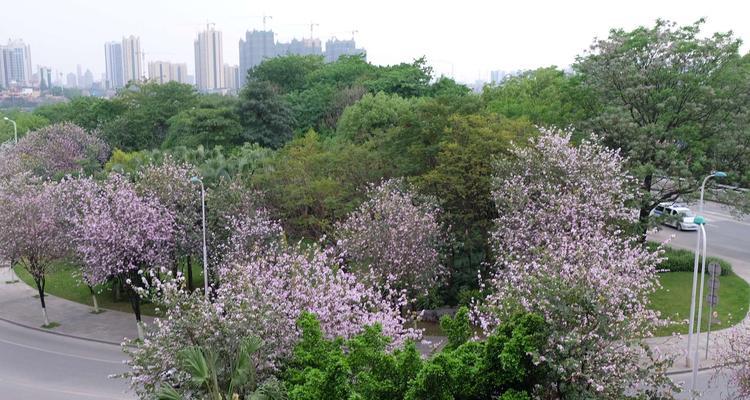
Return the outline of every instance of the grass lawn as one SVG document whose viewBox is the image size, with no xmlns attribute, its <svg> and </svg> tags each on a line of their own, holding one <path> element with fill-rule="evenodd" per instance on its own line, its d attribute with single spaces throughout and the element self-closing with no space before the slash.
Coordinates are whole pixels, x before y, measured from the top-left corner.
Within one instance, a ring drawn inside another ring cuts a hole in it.
<svg viewBox="0 0 750 400">
<path fill-rule="evenodd" d="M 53 272 L 46 277 L 45 293 L 76 302 L 89 305 L 93 308 L 93 302 L 88 287 L 79 281 L 75 274 L 76 270 L 75 266 L 68 264 L 60 264 Z M 97 300 L 100 308 L 105 309 L 127 312 L 133 312 L 125 293 L 122 293 L 122 301 L 115 301 L 114 297 L 114 293 L 111 285 L 100 285 L 95 287 L 97 294 Z M 36 286 L 31 276 L 21 266 L 16 266 L 14 269 L 19 278 L 24 282 L 36 290 Z M 150 303 L 143 302 L 141 305 L 141 311 L 143 315 L 155 316 L 155 306 Z M 203 284 L 202 279 L 202 272 L 199 267 L 193 265 L 194 273 L 193 280 L 196 286 L 200 288 Z"/>
<path fill-rule="evenodd" d="M 672 325 L 657 329 L 655 333 L 658 336 L 666 336 L 676 333 L 686 334 L 689 328 L 687 320 L 689 315 L 693 273 L 689 272 L 667 272 L 659 274 L 662 288 L 651 295 L 651 308 L 661 312 L 663 318 L 675 321 Z M 718 307 L 714 310 L 718 313 L 718 321 L 712 325 L 712 330 L 725 329 L 741 321 L 747 313 L 750 302 L 750 285 L 734 274 L 719 277 L 720 282 Z M 701 328 L 701 332 L 705 332 L 708 326 L 708 318 L 709 308 L 705 298 L 708 291 L 708 283 L 709 275 L 706 275 L 706 281 L 704 291 L 704 305 Z M 696 308 L 698 300 L 696 297 Z"/>
</svg>

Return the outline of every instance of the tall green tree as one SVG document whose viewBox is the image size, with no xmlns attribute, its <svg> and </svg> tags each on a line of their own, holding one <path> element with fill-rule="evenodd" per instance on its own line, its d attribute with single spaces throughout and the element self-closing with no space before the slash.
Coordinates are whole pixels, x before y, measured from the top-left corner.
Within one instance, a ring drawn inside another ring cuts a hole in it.
<svg viewBox="0 0 750 400">
<path fill-rule="evenodd" d="M 243 136 L 246 141 L 277 149 L 292 138 L 295 122 L 291 107 L 283 97 L 279 95 L 277 88 L 270 81 L 251 81 L 240 91 L 240 101 L 237 108 L 240 123 L 244 131 Z"/>
<path fill-rule="evenodd" d="M 519 75 L 510 77 L 495 86 L 486 86 L 483 91 L 482 98 L 489 110 L 513 118 L 525 117 L 535 124 L 565 127 L 577 122 L 582 111 L 575 98 L 575 84 L 571 81 L 574 79 L 555 67 L 548 67 L 524 72 Z"/>
<path fill-rule="evenodd" d="M 288 55 L 287 56 L 271 58 L 266 60 L 248 72 L 248 82 L 257 81 L 266 81 L 275 85 L 283 93 L 303 90 L 306 86 L 308 82 L 308 76 L 315 71 L 320 69 L 325 65 L 322 56 L 310 56 Z"/>
<path fill-rule="evenodd" d="M 182 111 L 168 120 L 168 133 L 161 147 L 166 149 L 181 146 L 195 148 L 200 145 L 206 148 L 212 148 L 216 146 L 222 146 L 226 148 L 232 148 L 244 144 L 243 131 L 236 109 L 238 102 L 234 97 L 209 95 L 200 97 L 197 107 Z"/>
<path fill-rule="evenodd" d="M 194 88 L 190 85 L 173 82 L 162 84 L 154 82 L 146 83 L 130 83 L 127 87 L 120 91 L 113 101 L 123 108 L 123 112 L 115 118 L 103 125 L 102 134 L 110 146 L 128 151 L 133 150 L 150 149 L 159 147 L 166 137 L 169 126 L 168 120 L 179 113 L 197 105 L 198 96 Z"/>
<path fill-rule="evenodd" d="M 734 170 L 732 164 L 717 156 L 718 146 L 738 146 L 741 140 L 747 140 L 746 111 L 750 102 L 750 76 L 739 55 L 740 40 L 731 33 L 717 33 L 707 36 L 701 34 L 702 20 L 686 27 L 659 19 L 653 27 L 641 27 L 628 31 L 617 29 L 611 31 L 608 38 L 594 41 L 590 51 L 577 58 L 574 69 L 580 76 L 582 89 L 595 100 L 587 104 L 591 116 L 581 126 L 597 133 L 609 147 L 620 149 L 627 158 L 630 172 L 640 180 L 641 194 L 637 199 L 644 238 L 650 212 L 658 203 L 688 196 L 698 189 L 702 178 L 714 170 L 729 169 L 734 179 L 743 172 Z M 750 158 L 750 150 L 745 148 L 734 157 Z"/>
</svg>

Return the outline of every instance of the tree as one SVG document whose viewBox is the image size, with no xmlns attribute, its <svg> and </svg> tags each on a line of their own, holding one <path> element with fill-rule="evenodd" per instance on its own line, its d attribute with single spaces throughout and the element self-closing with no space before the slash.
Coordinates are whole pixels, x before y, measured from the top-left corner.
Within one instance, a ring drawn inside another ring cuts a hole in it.
<svg viewBox="0 0 750 400">
<path fill-rule="evenodd" d="M 33 115 L 49 120 L 52 123 L 60 123 L 69 122 L 77 125 L 90 132 L 93 132 L 122 113 L 125 108 L 121 102 L 90 96 L 78 96 L 67 102 L 39 106 L 33 111 Z"/>
<path fill-rule="evenodd" d="M 369 187 L 367 200 L 344 221 L 336 225 L 336 238 L 343 257 L 351 262 L 353 268 L 365 281 L 370 281 L 382 290 L 394 290 L 405 293 L 408 300 L 413 301 L 419 296 L 423 296 L 445 276 L 445 269 L 441 261 L 440 249 L 448 242 L 438 221 L 441 210 L 432 199 L 420 198 L 407 189 L 402 180 L 390 180 Z"/>
<path fill-rule="evenodd" d="M 124 150 L 135 150 L 150 149 L 159 147 L 166 137 L 169 126 L 168 120 L 182 111 L 190 109 L 197 105 L 197 96 L 194 86 L 173 82 L 161 84 L 155 82 L 137 83 L 131 82 L 121 91 L 113 101 L 123 108 L 123 112 L 102 126 L 102 136 L 110 146 Z"/>
<path fill-rule="evenodd" d="M 444 211 L 441 215 L 441 222 L 450 229 L 450 234 L 458 243 L 450 248 L 450 275 L 445 294 L 453 301 L 457 300 L 462 291 L 477 289 L 477 271 L 483 269 L 491 254 L 488 245 L 488 234 L 497 215 L 497 211 L 491 195 L 491 179 L 494 169 L 494 160 L 507 157 L 512 143 L 523 143 L 537 131 L 526 120 L 512 120 L 493 114 L 474 114 L 464 115 L 456 114 L 448 120 L 437 146 L 434 168 L 412 179 L 419 192 L 435 197 Z"/>
<path fill-rule="evenodd" d="M 740 399 L 750 397 L 750 323 L 743 321 L 731 329 L 724 345 L 718 348 L 718 360 L 722 360 L 722 365 L 716 370 L 715 377 L 720 376 L 729 376 L 730 385 L 736 389 L 735 398 Z"/>
<path fill-rule="evenodd" d="M 432 78 L 432 67 L 428 66 L 425 57 L 416 59 L 411 63 L 403 63 L 390 66 L 380 67 L 375 78 L 365 81 L 364 84 L 371 93 L 385 92 L 391 94 L 396 94 L 404 98 L 425 96 L 429 91 L 429 85 Z"/>
<path fill-rule="evenodd" d="M 0 256 L 4 259 L 18 262 L 32 277 L 38 290 L 45 327 L 50 325 L 45 302 L 45 286 L 47 274 L 53 270 L 55 262 L 69 255 L 71 250 L 69 232 L 66 228 L 64 206 L 59 201 L 56 183 L 42 181 L 22 174 L 0 183 L 0 206 L 3 211 L 0 215 Z"/>
<path fill-rule="evenodd" d="M 412 110 L 413 103 L 396 95 L 390 95 L 380 92 L 375 95 L 369 94 L 364 95 L 359 101 L 345 109 L 337 125 L 337 135 L 357 143 L 363 143 L 372 137 L 378 135 L 400 123 Z"/>
<path fill-rule="evenodd" d="M 563 71 L 553 66 L 524 72 L 518 75 L 507 78 L 495 86 L 486 86 L 483 91 L 482 98 L 488 110 L 513 118 L 525 117 L 534 124 L 549 126 L 567 127 L 577 122 L 582 118 L 580 106 L 576 100 L 573 79 Z"/>
<path fill-rule="evenodd" d="M 452 344 L 424 361 L 412 342 L 392 352 L 386 351 L 391 339 L 383 335 L 378 325 L 365 327 L 363 332 L 347 340 L 342 338 L 327 339 L 314 315 L 305 313 L 297 320 L 302 330 L 302 338 L 295 347 L 294 354 L 283 376 L 291 400 L 334 400 L 357 399 L 367 400 L 390 399 L 449 399 L 472 400 L 494 399 L 511 400 L 530 399 L 535 387 L 545 385 L 546 369 L 536 364 L 538 350 L 546 343 L 547 331 L 543 319 L 536 314 L 517 315 L 481 341 L 470 341 L 465 338 Z M 444 320 L 460 330 L 472 332 L 467 318 L 457 317 L 455 321 L 446 316 Z M 467 310 L 461 309 L 458 314 L 466 316 Z"/>
<path fill-rule="evenodd" d="M 126 350 L 130 357 L 132 368 L 127 374 L 138 394 L 147 398 L 162 386 L 183 387 L 190 376 L 172 373 L 179 365 L 176 355 L 184 348 L 197 345 L 212 349 L 219 359 L 230 359 L 241 344 L 242 338 L 253 336 L 261 339 L 267 345 L 258 349 L 258 382 L 270 376 L 288 359 L 300 336 L 296 321 L 303 312 L 312 312 L 319 316 L 325 337 L 351 337 L 361 331 L 363 326 L 377 321 L 382 325 L 384 334 L 394 338 L 393 346 L 400 346 L 406 339 L 417 337 L 417 332 L 403 327 L 404 321 L 393 306 L 372 289 L 365 286 L 352 275 L 342 269 L 332 250 L 321 249 L 316 246 L 287 245 L 279 226 L 259 213 L 254 217 L 233 222 L 234 235 L 226 247 L 224 260 L 216 266 L 217 284 L 211 289 L 212 297 L 209 301 L 199 294 L 183 291 L 179 280 L 154 280 L 153 288 L 161 294 L 158 300 L 165 311 L 165 316 L 147 330 L 145 340 Z"/>
<path fill-rule="evenodd" d="M 283 223 L 288 234 L 294 238 L 319 238 L 324 234 L 331 233 L 334 223 L 344 218 L 364 200 L 363 190 L 368 183 L 377 182 L 385 176 L 384 162 L 373 148 L 331 138 L 323 138 L 312 130 L 304 136 L 294 139 L 277 153 L 266 170 L 251 179 L 256 190 L 265 192 L 265 201 L 273 215 Z"/>
<path fill-rule="evenodd" d="M 71 123 L 62 123 L 48 126 L 30 133 L 21 139 L 18 144 L 4 151 L 0 160 L 0 176 L 8 176 L 18 173 L 27 172 L 45 179 L 58 178 L 66 174 L 76 173 L 82 171 L 87 174 L 95 173 L 109 157 L 109 147 L 100 139 L 96 136 L 88 133 L 81 128 Z"/>
<path fill-rule="evenodd" d="M 635 220 L 635 210 L 625 205 L 634 194 L 629 190 L 631 181 L 624 169 L 624 159 L 617 151 L 608 149 L 599 143 L 584 141 L 577 148 L 570 145 L 570 132 L 541 131 L 540 137 L 531 140 L 529 148 L 514 149 L 512 158 L 498 164 L 493 182 L 493 197 L 498 207 L 498 216 L 492 240 L 497 259 L 485 288 L 490 294 L 474 312 L 486 332 L 519 311 L 539 313 L 550 327 L 550 337 L 540 353 L 540 362 L 551 370 L 550 384 L 543 388 L 541 398 L 635 398 L 639 395 L 669 393 L 672 384 L 664 373 L 671 360 L 661 360 L 641 340 L 651 335 L 651 329 L 661 323 L 656 313 L 648 308 L 649 296 L 657 287 L 656 267 L 661 260 L 660 253 L 646 250 L 635 239 L 624 235 L 617 222 Z"/>
<path fill-rule="evenodd" d="M 183 111 L 169 119 L 168 123 L 169 127 L 167 135 L 160 147 L 167 149 L 182 146 L 193 148 L 200 146 L 211 148 L 218 146 L 229 148 L 241 145 L 244 141 L 242 136 L 243 130 L 239 122 L 238 116 L 233 108 L 197 108 Z"/>
<path fill-rule="evenodd" d="M 42 128 L 50 124 L 50 122 L 47 118 L 31 113 L 18 110 L 2 110 L 0 113 L 0 144 L 9 142 L 15 140 L 15 134 L 13 125 L 8 121 L 3 120 L 6 117 L 16 122 L 17 133 L 19 138 L 21 138 L 29 132 Z"/>
<path fill-rule="evenodd" d="M 179 262 L 184 259 L 186 263 L 187 277 L 187 287 L 192 291 L 192 256 L 199 254 L 202 248 L 202 236 L 200 187 L 191 182 L 191 178 L 200 176 L 197 170 L 192 165 L 175 161 L 171 156 L 167 156 L 161 164 L 149 166 L 139 172 L 136 178 L 136 189 L 140 196 L 157 199 L 162 206 L 169 210 L 174 219 L 172 236 L 174 243 L 172 247 L 174 254 L 172 258 L 174 262 L 172 270 L 176 276 Z"/>
<path fill-rule="evenodd" d="M 268 82 L 279 88 L 281 93 L 286 93 L 303 90 L 307 84 L 309 75 L 315 71 L 321 69 L 324 65 L 324 59 L 320 56 L 312 56 L 286 55 L 281 57 L 276 57 L 265 60 L 260 64 L 249 71 L 246 88 L 253 82 L 263 81 Z"/>
<path fill-rule="evenodd" d="M 595 100 L 588 104 L 591 117 L 581 125 L 600 134 L 606 146 L 620 149 L 627 158 L 630 172 L 640 180 L 641 194 L 637 200 L 644 241 L 650 211 L 661 202 L 672 201 L 698 190 L 702 178 L 714 170 L 727 170 L 736 178 L 743 172 L 733 170 L 735 165 L 715 155 L 720 142 L 729 141 L 726 145 L 739 144 L 738 139 L 748 135 L 741 118 L 750 103 L 748 93 L 750 70 L 743 68 L 738 52 L 740 41 L 730 33 L 716 33 L 707 37 L 701 37 L 702 20 L 688 26 L 677 27 L 674 23 L 658 20 L 653 27 L 640 27 L 630 31 L 612 30 L 608 38 L 595 41 L 590 51 L 577 59 L 574 69 L 580 75 L 582 90 Z M 734 154 L 746 160 L 750 155 L 745 147 L 742 155 Z"/>
<path fill-rule="evenodd" d="M 138 195 L 132 183 L 120 174 L 110 174 L 109 178 L 98 186 L 98 190 L 90 190 L 91 184 L 80 184 L 73 180 L 69 181 L 72 189 L 81 191 L 73 195 L 81 201 L 71 217 L 73 225 L 73 239 L 79 259 L 83 266 L 83 274 L 85 281 L 94 284 L 104 282 L 117 276 L 125 285 L 128 291 L 129 299 L 137 322 L 139 337 L 143 337 L 142 331 L 140 307 L 141 295 L 138 289 L 147 286 L 157 272 L 166 273 L 171 265 L 174 240 L 173 235 L 174 217 L 170 210 L 161 205 L 156 198 Z"/>
<path fill-rule="evenodd" d="M 295 123 L 291 110 L 285 99 L 280 96 L 272 84 L 266 81 L 251 81 L 240 91 L 240 102 L 238 106 L 239 121 L 244 130 L 243 138 L 247 141 L 276 149 L 292 138 L 293 130 Z"/>
</svg>

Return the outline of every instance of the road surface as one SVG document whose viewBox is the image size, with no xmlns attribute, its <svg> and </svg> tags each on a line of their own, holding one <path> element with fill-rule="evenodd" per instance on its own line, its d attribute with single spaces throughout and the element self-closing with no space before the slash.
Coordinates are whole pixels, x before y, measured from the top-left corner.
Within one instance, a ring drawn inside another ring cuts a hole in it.
<svg viewBox="0 0 750 400">
<path fill-rule="evenodd" d="M 718 203 L 706 202 L 703 213 L 699 213 L 697 205 L 689 205 L 694 213 L 703 215 L 707 221 L 706 225 L 708 250 L 709 255 L 724 258 L 731 262 L 736 272 L 745 279 L 750 281 L 750 215 L 740 219 L 733 217 L 727 209 Z M 649 235 L 649 240 L 662 241 L 675 234 L 669 245 L 694 250 L 697 231 L 680 232 L 673 228 L 662 225 L 659 231 Z"/>
<path fill-rule="evenodd" d="M 696 381 L 696 391 L 700 393 L 700 397 L 695 397 L 704 400 L 721 400 L 733 398 L 735 393 L 729 385 L 727 376 L 723 374 L 716 374 L 714 370 L 708 370 L 704 371 L 699 371 Z M 692 379 L 692 373 L 688 373 L 673 375 L 670 376 L 674 382 L 686 389 L 674 396 L 678 400 L 689 400 L 693 399 L 690 390 Z"/>
<path fill-rule="evenodd" d="M 60 400 L 113 399 L 133 399 L 134 395 L 130 394 L 125 381 L 117 379 L 107 379 L 110 374 L 123 372 L 127 367 L 121 363 L 125 356 L 118 346 L 89 342 L 24 328 L 0 320 L 0 399 L 37 399 Z"/>
</svg>

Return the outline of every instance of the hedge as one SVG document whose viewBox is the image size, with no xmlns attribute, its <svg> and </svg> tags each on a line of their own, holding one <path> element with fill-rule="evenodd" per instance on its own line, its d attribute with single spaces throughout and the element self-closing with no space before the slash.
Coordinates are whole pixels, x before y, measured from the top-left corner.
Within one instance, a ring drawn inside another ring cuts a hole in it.
<svg viewBox="0 0 750 400">
<path fill-rule="evenodd" d="M 673 272 L 681 271 L 682 272 L 692 272 L 694 268 L 694 252 L 690 250 L 676 249 L 665 245 L 665 251 L 664 255 L 666 258 L 663 262 L 659 264 L 658 269 Z M 721 267 L 721 275 L 724 276 L 732 273 L 732 267 L 729 262 L 720 258 L 709 256 L 706 264 L 707 272 L 709 263 L 714 262 L 718 262 Z M 650 249 L 654 250 L 659 244 L 651 242 L 649 245 Z"/>
</svg>

